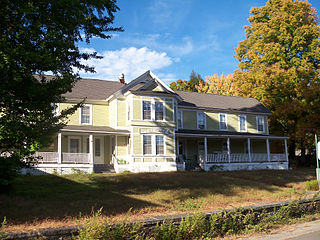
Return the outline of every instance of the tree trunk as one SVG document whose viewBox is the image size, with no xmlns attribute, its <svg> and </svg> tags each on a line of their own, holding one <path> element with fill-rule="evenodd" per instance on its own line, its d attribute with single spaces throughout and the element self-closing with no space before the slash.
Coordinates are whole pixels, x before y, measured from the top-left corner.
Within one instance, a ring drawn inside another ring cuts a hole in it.
<svg viewBox="0 0 320 240">
<path fill-rule="evenodd" d="M 300 164 L 304 166 L 305 164 L 306 166 L 306 151 L 304 143 L 304 139 L 301 138 L 301 153 Z"/>
<path fill-rule="evenodd" d="M 296 144 L 294 139 L 293 138 L 290 142 L 289 149 L 288 148 L 289 152 L 289 158 L 292 163 L 295 163 L 296 160 L 295 155 L 295 148 Z M 298 162 L 295 164 L 298 165 Z"/>
</svg>

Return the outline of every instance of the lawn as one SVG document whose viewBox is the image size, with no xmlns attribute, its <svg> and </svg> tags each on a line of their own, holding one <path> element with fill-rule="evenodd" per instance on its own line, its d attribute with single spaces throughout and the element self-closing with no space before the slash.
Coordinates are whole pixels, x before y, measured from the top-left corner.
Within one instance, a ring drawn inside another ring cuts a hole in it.
<svg viewBox="0 0 320 240">
<path fill-rule="evenodd" d="M 56 175 L 34 176 L 21 176 L 15 180 L 13 189 L 10 193 L 0 195 L 0 219 L 6 218 L 8 222 L 8 231 L 32 230 L 39 227 L 55 227 L 75 224 L 80 215 L 85 217 L 91 214 L 92 210 L 97 210 L 103 207 L 103 218 L 113 222 L 124 218 L 133 219 L 141 219 L 157 215 L 167 215 L 186 212 L 213 210 L 273 202 L 282 200 L 302 198 L 307 196 L 305 189 L 305 181 L 315 179 L 315 169 L 299 169 L 292 171 L 268 171 L 214 172 L 188 172 L 154 173 L 132 174 L 134 173 L 104 175 L 100 174 L 77 174 L 61 176 Z"/>
</svg>

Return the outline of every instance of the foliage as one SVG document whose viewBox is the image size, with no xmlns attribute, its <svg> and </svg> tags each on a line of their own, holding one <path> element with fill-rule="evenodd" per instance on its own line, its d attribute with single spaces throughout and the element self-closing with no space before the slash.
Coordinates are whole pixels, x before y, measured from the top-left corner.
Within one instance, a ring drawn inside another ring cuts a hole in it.
<svg viewBox="0 0 320 240">
<path fill-rule="evenodd" d="M 81 63 L 82 59 L 99 58 L 96 53 L 81 53 L 77 43 L 85 41 L 89 44 L 91 37 L 111 38 L 105 33 L 111 31 L 121 31 L 121 28 L 114 28 L 110 26 L 114 20 L 114 13 L 119 10 L 115 0 L 71 1 L 35 1 L 25 0 L 15 1 L 3 0 L 0 6 L 0 80 L 0 155 L 1 169 L 8 167 L 8 175 L 15 169 L 22 166 L 16 162 L 16 158 L 23 158 L 30 155 L 36 150 L 49 144 L 52 140 L 53 135 L 63 126 L 69 114 L 73 113 L 80 105 L 61 111 L 59 115 L 53 113 L 57 110 L 54 104 L 64 101 L 63 94 L 71 90 L 79 76 L 77 71 L 94 71 L 94 69 Z M 1 185 L 7 184 L 11 181 L 1 174 Z M 43 74 L 50 72 L 55 76 L 47 77 Z M 13 160 L 11 165 L 3 162 Z"/>
<path fill-rule="evenodd" d="M 304 205 L 299 201 L 292 201 L 286 206 L 282 206 L 278 209 L 275 208 L 272 212 L 247 210 L 240 208 L 233 211 L 221 211 L 208 217 L 201 213 L 197 213 L 192 215 L 188 215 L 179 222 L 176 222 L 171 219 L 166 219 L 159 223 L 153 228 L 144 228 L 142 224 L 137 223 L 131 224 L 123 222 L 112 226 L 105 222 L 99 222 L 97 217 L 101 214 L 101 210 L 90 219 L 79 231 L 79 235 L 77 239 L 147 239 L 151 240 L 160 239 L 170 240 L 177 239 L 212 239 L 216 237 L 223 237 L 228 235 L 244 233 L 250 231 L 264 231 L 269 228 L 279 224 L 286 224 L 303 217 L 308 214 L 319 213 L 319 203 L 315 202 L 311 203 L 308 207 Z"/>
<path fill-rule="evenodd" d="M 1 224 L 0 229 L 0 240 L 5 239 L 6 239 L 5 236 L 5 230 L 7 223 L 6 217 L 5 216 Z"/>
<path fill-rule="evenodd" d="M 319 189 L 318 180 L 309 180 L 311 181 L 307 181 L 306 184 L 306 188 L 307 190 L 318 191 Z"/>
<path fill-rule="evenodd" d="M 231 74 L 227 75 L 221 74 L 220 78 L 217 73 L 212 76 L 209 76 L 205 77 L 205 82 L 199 82 L 199 84 L 195 88 L 199 91 L 197 92 L 210 93 L 222 95 L 230 95 L 232 96 L 237 95 L 236 89 L 234 88 L 233 77 Z"/>
<path fill-rule="evenodd" d="M 197 90 L 195 86 L 201 83 L 204 83 L 204 81 L 201 77 L 201 75 L 192 70 L 191 75 L 190 73 L 190 78 L 188 81 L 179 79 L 175 82 L 170 83 L 170 88 L 174 90 L 185 91 L 190 91 L 192 92 Z"/>
<path fill-rule="evenodd" d="M 245 26 L 246 38 L 240 42 L 236 50 L 236 57 L 239 61 L 239 69 L 234 72 L 234 86 L 240 96 L 254 97 L 271 110 L 273 114 L 270 117 L 270 130 L 275 134 L 283 134 L 291 136 L 291 154 L 294 155 L 294 146 L 296 139 L 303 143 L 308 134 L 319 131 L 320 121 L 320 89 L 319 84 L 320 44 L 320 28 L 318 24 L 316 11 L 307 1 L 277 0 L 269 0 L 264 7 L 255 7 L 251 9 L 250 26 Z"/>
</svg>

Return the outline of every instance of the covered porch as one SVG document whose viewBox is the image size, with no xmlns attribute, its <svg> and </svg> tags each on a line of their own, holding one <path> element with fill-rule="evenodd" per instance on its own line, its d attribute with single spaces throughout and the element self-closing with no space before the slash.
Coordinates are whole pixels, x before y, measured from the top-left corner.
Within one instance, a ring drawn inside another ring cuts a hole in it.
<svg viewBox="0 0 320 240">
<path fill-rule="evenodd" d="M 35 157 L 39 157 L 37 163 L 31 171 L 41 174 L 41 172 L 48 173 L 53 173 L 66 174 L 81 171 L 86 173 L 99 172 L 114 172 L 114 159 L 113 155 L 119 152 L 119 154 L 127 155 L 127 148 L 129 136 L 129 132 L 126 130 L 117 130 L 107 127 L 81 126 L 66 126 L 57 135 L 53 141 L 52 145 L 46 149 L 35 153 Z"/>
<path fill-rule="evenodd" d="M 183 162 L 187 165 L 199 165 L 204 171 L 217 170 L 242 170 L 265 169 L 288 169 L 287 137 L 282 137 L 265 135 L 251 134 L 234 134 L 236 133 L 228 134 L 208 133 L 208 131 L 202 134 L 200 133 L 177 133 L 177 147 L 178 161 Z"/>
</svg>

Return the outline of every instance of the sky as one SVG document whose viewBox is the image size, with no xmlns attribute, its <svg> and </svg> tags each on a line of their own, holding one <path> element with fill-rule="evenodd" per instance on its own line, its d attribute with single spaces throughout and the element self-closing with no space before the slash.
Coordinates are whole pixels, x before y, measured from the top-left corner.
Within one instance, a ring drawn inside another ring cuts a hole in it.
<svg viewBox="0 0 320 240">
<path fill-rule="evenodd" d="M 215 74 L 232 74 L 239 64 L 235 56 L 235 49 L 240 41 L 245 39 L 244 25 L 249 25 L 250 8 L 264 6 L 267 1 L 263 0 L 145 0 L 118 0 L 117 5 L 121 9 L 115 15 L 114 27 L 123 27 L 124 31 L 112 33 L 112 39 L 93 38 L 89 45 L 81 43 L 79 47 L 84 52 L 95 51 L 104 58 L 100 60 L 90 60 L 86 63 L 95 67 L 96 73 L 92 74 L 81 72 L 81 77 L 93 78 L 107 80 L 117 80 L 120 73 L 124 73 L 126 82 L 129 82 L 149 69 L 162 80 L 168 84 L 179 79 L 188 80 L 192 69 L 203 77 Z M 320 0 L 309 0 L 310 4 L 320 12 Z"/>
</svg>

